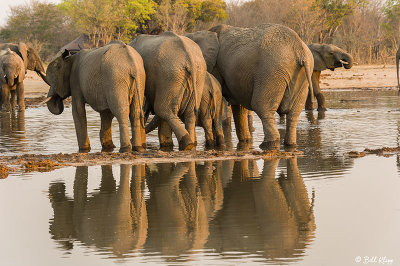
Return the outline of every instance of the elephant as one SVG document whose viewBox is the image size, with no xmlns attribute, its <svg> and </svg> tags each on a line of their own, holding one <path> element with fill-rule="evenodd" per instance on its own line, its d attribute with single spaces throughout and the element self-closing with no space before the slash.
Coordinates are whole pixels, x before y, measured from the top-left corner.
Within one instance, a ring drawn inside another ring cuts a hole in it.
<svg viewBox="0 0 400 266">
<path fill-rule="evenodd" d="M 190 150 L 195 148 L 195 126 L 196 118 L 202 95 L 206 72 L 206 64 L 201 51 L 197 44 L 186 37 L 178 35 L 172 32 L 165 32 L 160 35 L 154 36 L 144 34 L 139 36 L 128 44 L 136 49 L 143 58 L 144 65 L 146 72 L 146 88 L 145 95 L 148 102 L 155 114 L 161 118 L 160 127 L 159 131 L 167 133 L 161 135 L 167 136 L 171 129 L 175 134 L 179 143 L 179 150 Z M 169 138 L 160 140 L 160 147 L 169 147 L 173 145 Z M 183 127 L 179 119 L 179 116 L 183 117 L 185 127 Z"/>
<path fill-rule="evenodd" d="M 72 111 L 79 147 L 79 152 L 90 152 L 90 145 L 88 137 L 85 104 L 89 104 L 94 110 L 100 113 L 101 121 L 100 139 L 103 151 L 111 151 L 114 147 L 111 134 L 111 124 L 114 116 L 118 119 L 120 134 L 120 152 L 127 152 L 132 150 L 129 133 L 128 121 L 130 120 L 132 133 L 132 146 L 135 151 L 143 151 L 145 146 L 145 137 L 142 107 L 144 99 L 145 80 L 146 76 L 141 57 L 133 48 L 122 43 L 112 43 L 101 48 L 82 50 L 72 55 L 66 50 L 49 64 L 47 71 L 47 76 L 51 84 L 46 101 L 50 112 L 57 115 L 62 113 L 64 108 L 63 100 L 72 95 Z"/>
<path fill-rule="evenodd" d="M 9 49 L 17 53 L 22 59 L 24 63 L 25 68 L 25 72 L 27 70 L 35 71 L 43 80 L 45 82 L 50 86 L 50 84 L 46 76 L 44 66 L 39 54 L 36 49 L 35 49 L 31 46 L 22 42 L 17 43 L 19 44 L 9 43 L 1 43 L 0 46 L 0 50 L 5 50 Z"/>
<path fill-rule="evenodd" d="M 15 97 L 17 94 L 17 99 L 19 111 L 25 111 L 24 92 L 24 86 L 23 81 L 25 78 L 25 69 L 23 60 L 18 56 L 18 54 L 9 49 L 5 50 L 1 50 L 0 53 L 0 110 L 2 110 L 3 103 L 6 111 L 14 111 L 15 107 Z"/>
<path fill-rule="evenodd" d="M 74 243 L 100 249 L 108 248 L 116 257 L 123 258 L 129 256 L 130 251 L 143 248 L 147 238 L 148 224 L 147 212 L 145 200 L 145 183 L 144 175 L 145 165 L 120 165 L 120 178 L 118 187 L 111 165 L 101 165 L 101 181 L 97 193 L 88 193 L 89 170 L 87 166 L 77 166 L 73 188 L 73 197 L 67 195 L 65 183 L 61 181 L 52 183 L 49 187 L 49 198 L 53 209 L 54 217 L 50 221 L 49 231 L 55 241 L 61 244 L 62 248 L 69 250 L 74 248 Z M 132 178 L 130 183 L 130 173 L 132 169 Z"/>
<path fill-rule="evenodd" d="M 313 241 L 316 228 L 314 214 L 314 205 L 315 193 L 311 194 L 311 201 L 298 167 L 297 158 L 291 158 L 282 164 L 282 173 L 277 175 L 279 159 L 263 160 L 263 171 L 259 173 L 257 161 L 253 160 L 235 160 L 231 180 L 224 189 L 223 209 L 216 213 L 209 227 L 210 235 L 205 248 L 218 251 L 220 253 L 231 251 L 244 252 L 249 255 L 256 254 L 267 259 L 269 263 L 276 264 L 282 263 L 282 258 L 296 258 L 306 250 L 309 243 Z"/>
<path fill-rule="evenodd" d="M 312 94 L 312 85 L 311 78 L 314 62 L 312 54 L 307 46 L 294 31 L 284 26 L 275 24 L 263 24 L 253 28 L 241 28 L 222 24 L 214 27 L 207 31 L 193 32 L 194 38 L 202 50 L 204 57 L 213 59 L 215 63 L 211 73 L 215 75 L 221 83 L 223 96 L 231 103 L 238 138 L 241 142 L 252 140 L 248 127 L 247 109 L 256 112 L 262 121 L 264 133 L 264 139 L 260 146 L 261 150 L 274 150 L 280 148 L 280 137 L 275 122 L 274 113 L 287 114 L 286 131 L 284 145 L 291 147 L 296 147 L 296 130 L 298 118 L 305 104 L 309 88 Z M 216 44 L 213 50 L 207 47 L 212 43 Z M 202 43 L 209 44 L 203 48 Z M 206 39 L 206 42 L 198 41 Z M 213 61 L 207 62 L 212 65 Z"/>
<path fill-rule="evenodd" d="M 204 128 L 205 133 L 206 143 L 206 147 L 212 147 L 216 146 L 221 148 L 225 147 L 224 135 L 222 127 L 222 96 L 221 87 L 218 81 L 214 76 L 207 72 L 202 96 L 201 101 L 199 108 L 199 112 L 197 120 L 197 124 Z M 158 127 L 160 120 L 158 116 L 155 116 L 152 120 L 146 127 L 146 134 Z M 160 138 L 168 138 L 168 142 L 172 142 L 172 136 L 171 132 L 166 136 L 160 136 Z M 214 132 L 215 134 L 215 140 L 214 137 Z"/>
<path fill-rule="evenodd" d="M 333 72 L 335 68 L 344 67 L 345 69 L 349 69 L 354 65 L 354 60 L 352 56 L 348 53 L 336 46 L 331 44 L 320 44 L 314 43 L 308 45 L 308 46 L 312 53 L 314 58 L 314 68 L 312 76 L 313 93 L 318 103 L 318 111 L 325 111 L 326 107 L 325 98 L 321 92 L 320 85 L 320 79 L 321 71 L 329 69 Z M 307 98 L 305 109 L 308 110 L 313 110 L 313 104 L 311 94 L 309 94 Z"/>
</svg>

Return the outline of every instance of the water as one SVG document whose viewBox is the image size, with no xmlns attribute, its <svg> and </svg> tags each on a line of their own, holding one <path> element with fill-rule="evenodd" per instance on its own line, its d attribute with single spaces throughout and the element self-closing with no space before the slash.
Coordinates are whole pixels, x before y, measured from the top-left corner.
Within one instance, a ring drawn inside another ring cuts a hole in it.
<svg viewBox="0 0 400 266">
<path fill-rule="evenodd" d="M 12 173 L 0 182 L 0 265 L 113 265 L 117 264 L 180 265 L 260 265 L 360 265 L 370 259 L 370 264 L 379 264 L 379 259 L 387 265 L 400 265 L 399 241 L 400 237 L 400 156 L 380 157 L 372 155 L 357 159 L 348 158 L 346 152 L 386 146 L 398 147 L 400 115 L 396 91 L 331 91 L 326 93 L 328 110 L 323 118 L 316 112 L 301 113 L 298 129 L 298 149 L 303 151 L 306 156 L 284 160 L 235 160 L 136 165 L 109 165 L 69 167 L 43 173 Z M 20 114 L 0 113 L 0 152 L 8 156 L 26 153 L 40 153 L 77 152 L 75 132 L 70 109 L 60 116 L 51 116 L 45 108 L 27 109 L 23 118 Z M 98 138 L 99 120 L 97 113 L 89 110 L 88 120 L 92 151 L 101 151 Z M 256 117 L 254 139 L 251 149 L 257 149 L 262 140 L 261 125 Z M 150 149 L 157 149 L 158 141 L 154 132 L 148 139 Z M 198 129 L 200 150 L 204 148 L 204 134 Z M 114 143 L 119 146 L 117 125 L 113 126 Z M 237 142 L 233 133 L 231 148 L 236 150 Z M 284 128 L 277 116 L 278 126 L 281 132 Z"/>
</svg>

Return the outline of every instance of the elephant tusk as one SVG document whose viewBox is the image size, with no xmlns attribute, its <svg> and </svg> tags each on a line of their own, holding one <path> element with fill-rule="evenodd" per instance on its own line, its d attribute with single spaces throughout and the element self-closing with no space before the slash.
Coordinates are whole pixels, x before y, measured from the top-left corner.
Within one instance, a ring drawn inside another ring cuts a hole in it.
<svg viewBox="0 0 400 266">
<path fill-rule="evenodd" d="M 51 97 L 48 97 L 43 101 L 38 105 L 41 105 L 46 104 L 48 102 L 53 98 L 53 96 L 49 96 Z"/>
<path fill-rule="evenodd" d="M 343 60 L 339 60 L 340 62 L 341 63 L 345 65 L 349 64 L 349 63 Z"/>
</svg>

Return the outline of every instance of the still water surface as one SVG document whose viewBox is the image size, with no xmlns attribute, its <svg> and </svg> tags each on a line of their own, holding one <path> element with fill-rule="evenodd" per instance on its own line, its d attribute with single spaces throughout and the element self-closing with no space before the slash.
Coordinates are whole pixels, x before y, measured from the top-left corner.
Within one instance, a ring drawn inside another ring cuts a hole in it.
<svg viewBox="0 0 400 266">
<path fill-rule="evenodd" d="M 261 264 L 280 265 L 361 265 L 367 257 L 392 261 L 392 265 L 400 265 L 400 175 L 400 160 L 398 156 L 386 157 L 369 156 L 354 160 L 344 155 L 348 151 L 399 145 L 400 114 L 396 91 L 334 91 L 326 93 L 329 109 L 322 118 L 317 112 L 302 113 L 298 128 L 298 149 L 304 152 L 306 156 L 284 160 L 246 160 L 136 165 L 107 165 L 84 167 L 68 167 L 45 173 L 14 173 L 0 181 L 0 265 L 108 265 L 141 263 L 151 265 L 257 265 Z M 60 116 L 51 116 L 45 108 L 27 109 L 25 115 L 0 113 L 0 152 L 6 156 L 27 153 L 41 153 L 76 152 L 77 144 L 70 109 Z M 97 113 L 89 112 L 89 134 L 93 151 L 101 150 L 98 138 L 99 120 Z M 262 140 L 261 126 L 256 118 L 253 148 L 257 149 Z M 158 142 L 155 134 L 148 138 L 150 148 L 157 148 Z M 114 143 L 119 146 L 117 126 L 114 126 Z M 236 149 L 236 138 L 233 133 L 231 148 Z M 200 150 L 204 133 L 199 129 Z M 277 117 L 279 129 L 284 128 Z M 356 262 L 358 255 L 362 261 Z"/>
</svg>

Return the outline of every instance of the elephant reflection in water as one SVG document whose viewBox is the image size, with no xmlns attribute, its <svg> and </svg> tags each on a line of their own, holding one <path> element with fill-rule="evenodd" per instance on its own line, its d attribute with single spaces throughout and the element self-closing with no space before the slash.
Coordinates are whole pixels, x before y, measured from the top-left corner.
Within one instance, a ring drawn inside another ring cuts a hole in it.
<svg viewBox="0 0 400 266">
<path fill-rule="evenodd" d="M 282 173 L 277 180 L 275 174 L 279 160 L 264 160 L 263 174 L 259 175 L 256 162 L 252 160 L 235 161 L 232 180 L 224 191 L 224 207 L 216 216 L 210 224 L 210 237 L 206 247 L 214 249 L 218 252 L 237 251 L 244 251 L 252 253 L 258 253 L 263 250 L 263 256 L 269 259 L 279 259 L 299 256 L 306 247 L 308 242 L 312 240 L 315 229 L 315 224 L 313 212 L 313 201 L 310 203 L 305 185 L 298 170 L 296 157 L 287 160 L 287 171 L 286 175 Z"/>
<path fill-rule="evenodd" d="M 4 148 L 7 151 L 11 149 L 12 150 L 18 149 L 18 151 L 25 152 L 25 112 L 0 112 L 0 151 Z M 1 140 L 4 137 L 6 137 L 6 142 Z"/>
<path fill-rule="evenodd" d="M 199 249 L 203 248 L 209 236 L 208 223 L 208 217 L 213 215 L 209 214 L 212 204 L 205 204 L 204 199 L 201 195 L 207 185 L 202 181 L 200 186 L 197 178 L 195 166 L 195 161 L 175 164 L 162 164 L 156 165 L 156 169 L 148 169 L 146 174 L 148 187 L 150 192 L 150 197 L 147 203 L 149 222 L 149 230 L 148 237 L 145 248 L 149 250 L 155 249 L 164 255 L 171 256 L 170 260 L 174 260 L 174 256 L 178 257 L 180 255 L 191 249 Z M 216 184 L 215 190 L 221 191 L 218 181 L 210 181 Z"/>
<path fill-rule="evenodd" d="M 88 167 L 84 166 L 77 167 L 74 185 L 74 192 L 73 199 L 66 196 L 65 184 L 62 182 L 51 184 L 49 190 L 49 196 L 54 212 L 54 218 L 50 223 L 50 232 L 54 239 L 61 243 L 67 249 L 73 249 L 73 241 L 78 241 L 88 246 L 94 246 L 101 248 L 110 249 L 116 256 L 121 257 L 132 250 L 139 249 L 144 245 L 147 235 L 147 214 L 144 196 L 144 165 L 132 165 L 132 180 L 129 184 L 130 165 L 121 165 L 120 178 L 120 183 L 118 187 L 113 176 L 111 165 L 102 166 L 102 176 L 99 191 L 90 195 L 87 194 L 88 173 Z"/>
</svg>

